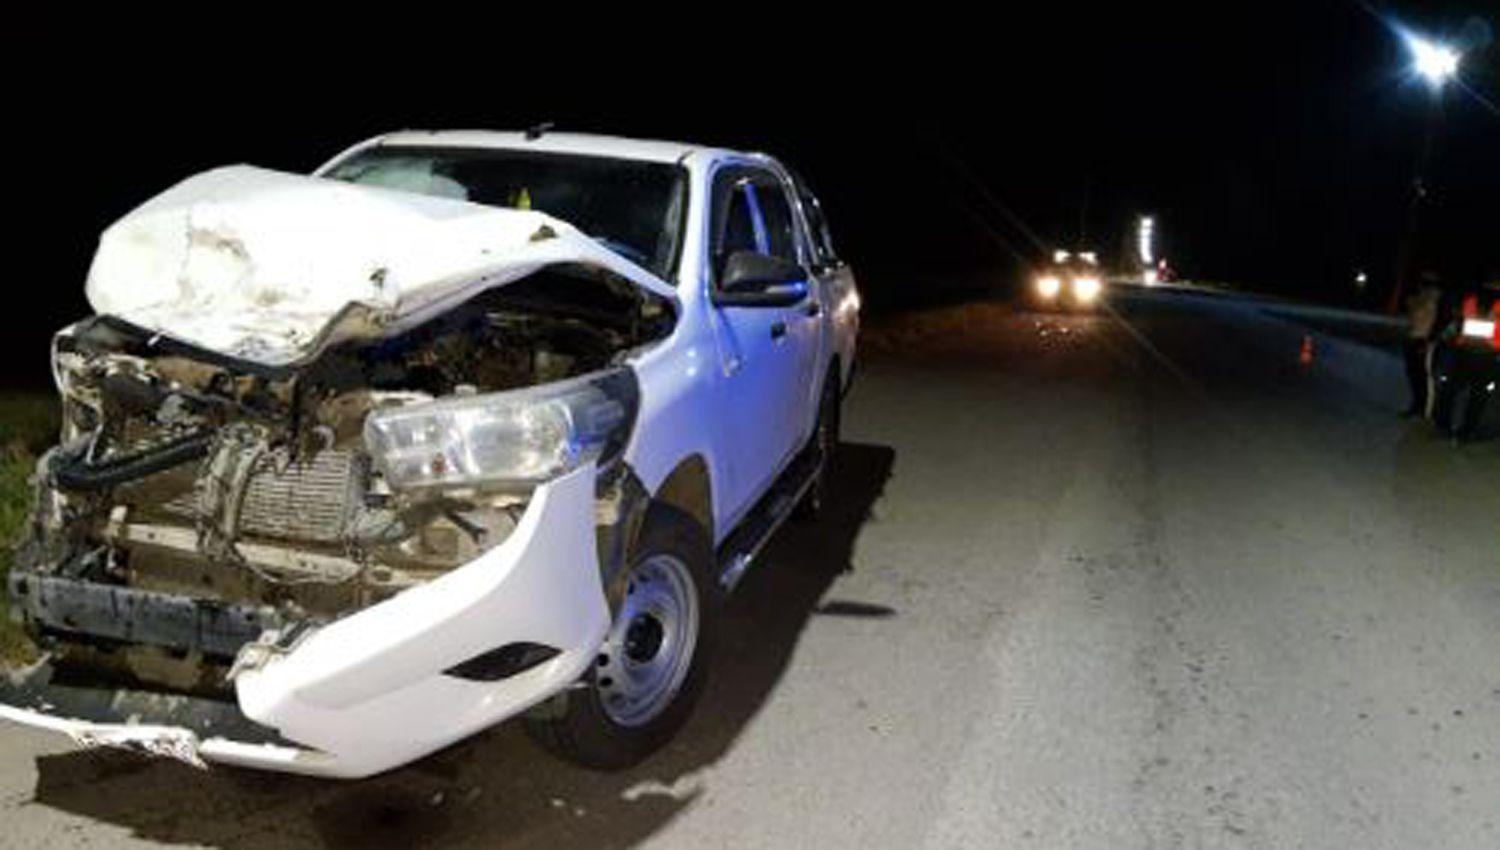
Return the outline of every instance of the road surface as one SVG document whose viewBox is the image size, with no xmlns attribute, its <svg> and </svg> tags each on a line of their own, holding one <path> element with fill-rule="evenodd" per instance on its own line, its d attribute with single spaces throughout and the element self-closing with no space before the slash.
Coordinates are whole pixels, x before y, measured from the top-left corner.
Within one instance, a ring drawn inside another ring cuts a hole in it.
<svg viewBox="0 0 1500 850">
<path fill-rule="evenodd" d="M 184 767 L 117 754 L 78 754 L 40 734 L 0 730 L 0 846 L 172 845 L 236 848 L 341 846 L 883 848 L 1014 847 L 1063 848 L 1492 848 L 1500 846 L 1500 444 L 1455 448 L 1394 413 L 1406 402 L 1394 357 L 1317 333 L 1312 366 L 1296 363 L 1303 329 L 1228 298 L 1135 294 L 1098 317 L 1041 317 L 989 303 L 899 319 L 876 334 L 848 408 L 837 498 L 823 525 L 788 527 L 730 605 L 717 675 L 693 722 L 669 751 L 622 775 L 588 774 L 543 757 L 511 726 L 391 775 L 352 785 Z"/>
</svg>

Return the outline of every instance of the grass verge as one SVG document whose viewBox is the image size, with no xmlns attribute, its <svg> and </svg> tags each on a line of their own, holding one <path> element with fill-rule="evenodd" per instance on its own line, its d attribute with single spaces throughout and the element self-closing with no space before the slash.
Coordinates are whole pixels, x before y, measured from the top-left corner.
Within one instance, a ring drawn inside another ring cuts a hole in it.
<svg viewBox="0 0 1500 850">
<path fill-rule="evenodd" d="M 2 393 L 0 397 L 0 589 L 12 565 L 14 549 L 30 510 L 31 496 L 29 481 L 39 454 L 55 442 L 58 429 L 58 408 L 52 395 L 37 393 Z M 9 616 L 7 594 L 0 592 L 0 667 L 27 661 L 35 656 L 35 649 Z"/>
</svg>

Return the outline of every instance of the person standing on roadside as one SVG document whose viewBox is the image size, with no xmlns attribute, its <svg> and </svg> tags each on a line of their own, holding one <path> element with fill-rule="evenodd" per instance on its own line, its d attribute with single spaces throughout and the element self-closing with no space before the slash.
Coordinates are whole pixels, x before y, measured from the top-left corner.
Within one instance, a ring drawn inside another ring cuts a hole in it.
<svg viewBox="0 0 1500 850">
<path fill-rule="evenodd" d="M 1444 311 L 1433 361 L 1438 380 L 1433 405 L 1433 420 L 1440 432 L 1452 437 L 1455 443 L 1462 443 L 1476 438 L 1488 402 L 1500 383 L 1500 284 L 1469 289 L 1457 294 L 1455 309 Z"/>
<path fill-rule="evenodd" d="M 1431 360 L 1435 339 L 1442 329 L 1438 316 L 1443 292 L 1432 280 L 1424 280 L 1421 286 L 1406 299 L 1408 323 L 1407 337 L 1403 345 L 1404 360 L 1410 391 L 1410 403 L 1403 413 L 1406 417 L 1431 415 L 1430 409 L 1433 396 Z"/>
</svg>

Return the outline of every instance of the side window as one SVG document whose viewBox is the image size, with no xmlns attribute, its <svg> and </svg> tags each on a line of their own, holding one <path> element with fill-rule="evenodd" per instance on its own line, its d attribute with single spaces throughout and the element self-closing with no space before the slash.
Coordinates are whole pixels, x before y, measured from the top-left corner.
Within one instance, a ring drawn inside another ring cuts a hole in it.
<svg viewBox="0 0 1500 850">
<path fill-rule="evenodd" d="M 731 169 L 715 176 L 712 193 L 711 242 L 711 274 L 716 278 L 726 258 L 735 251 L 758 251 L 760 242 L 758 235 L 758 217 L 755 211 L 755 199 L 749 181 L 743 174 Z"/>
<path fill-rule="evenodd" d="M 754 184 L 755 193 L 765 230 L 766 244 L 765 249 L 770 255 L 795 262 L 799 262 L 792 210 L 786 194 L 780 182 L 772 176 L 761 174 L 756 177 Z"/>
<path fill-rule="evenodd" d="M 821 270 L 839 266 L 841 264 L 833 245 L 830 231 L 821 205 L 816 196 L 812 193 L 805 180 L 794 170 L 789 169 L 798 205 L 807 230 L 808 249 L 812 263 Z"/>
<path fill-rule="evenodd" d="M 825 267 L 839 265 L 840 261 L 832 243 L 831 235 L 821 206 L 816 198 L 804 190 L 802 197 L 804 214 L 807 220 L 813 242 L 818 264 Z"/>
<path fill-rule="evenodd" d="M 754 251 L 759 248 L 756 232 L 756 224 L 753 211 L 754 199 L 750 194 L 749 183 L 742 181 L 734 185 L 729 199 L 721 245 L 716 253 L 721 256 L 727 256 L 732 253 L 743 250 Z"/>
<path fill-rule="evenodd" d="M 712 273 L 715 279 L 728 256 L 738 251 L 756 251 L 800 263 L 798 227 L 790 200 L 780 180 L 772 174 L 760 169 L 733 167 L 721 172 L 714 177 L 712 198 L 711 249 Z"/>
</svg>

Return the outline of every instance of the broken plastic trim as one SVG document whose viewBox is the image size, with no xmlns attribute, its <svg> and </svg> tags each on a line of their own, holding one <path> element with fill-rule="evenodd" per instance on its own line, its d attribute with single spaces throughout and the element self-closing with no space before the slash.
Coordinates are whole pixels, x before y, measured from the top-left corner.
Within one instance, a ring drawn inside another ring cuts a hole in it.
<svg viewBox="0 0 1500 850">
<path fill-rule="evenodd" d="M 48 662 L 23 672 L 0 677 L 0 707 L 40 713 L 50 717 L 71 719 L 93 723 L 174 727 L 203 738 L 220 737 L 247 744 L 301 747 L 280 736 L 277 731 L 249 720 L 234 702 L 212 698 L 83 685 Z M 114 745 L 114 741 L 94 739 L 79 742 L 86 745 Z"/>
</svg>

